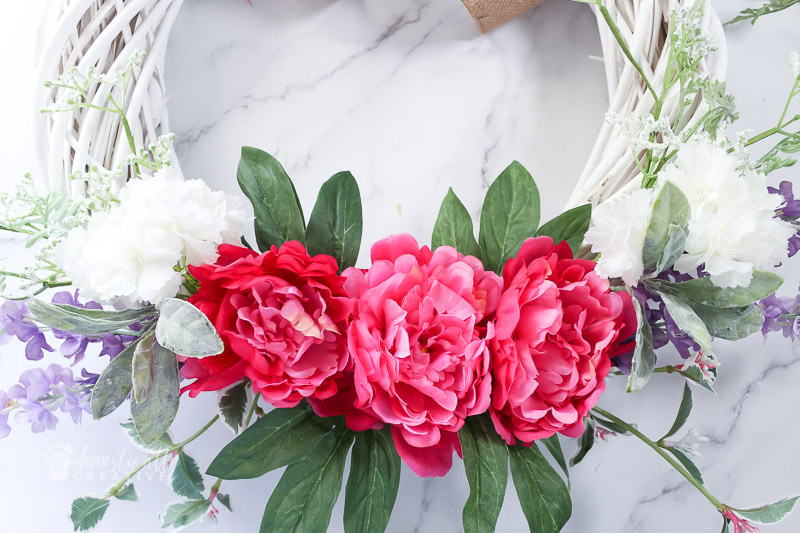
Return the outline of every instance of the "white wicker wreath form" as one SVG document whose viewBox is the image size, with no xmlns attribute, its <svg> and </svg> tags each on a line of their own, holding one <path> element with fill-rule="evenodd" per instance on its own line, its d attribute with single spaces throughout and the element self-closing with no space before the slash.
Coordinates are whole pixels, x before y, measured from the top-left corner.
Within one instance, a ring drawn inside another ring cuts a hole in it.
<svg viewBox="0 0 800 533">
<path fill-rule="evenodd" d="M 135 72 L 127 90 L 125 111 L 137 146 L 147 146 L 169 130 L 164 79 L 164 65 L 168 36 L 183 0 L 61 0 L 59 8 L 54 14 L 57 19 L 41 54 L 37 69 L 38 86 L 77 66 L 81 72 L 93 65 L 98 72 L 106 73 L 122 69 L 136 49 L 147 51 L 144 63 Z M 71 175 L 95 165 L 112 169 L 131 152 L 119 116 L 94 109 L 82 108 L 72 112 L 46 115 L 46 120 L 37 120 L 35 145 L 38 151 L 40 186 L 47 190 L 66 191 L 73 195 L 84 195 L 85 185 L 70 179 Z M 607 0 L 606 6 L 635 58 L 655 87 L 661 87 L 669 58 L 670 0 Z M 621 126 L 604 122 L 583 172 L 566 207 L 573 207 L 587 202 L 600 203 L 626 187 L 636 187 L 640 176 Z M 610 104 L 608 110 L 621 116 L 651 113 L 656 102 L 631 63 L 624 55 L 596 6 Z M 727 69 L 726 41 L 719 18 L 708 4 L 704 20 L 705 27 L 715 38 L 718 49 L 711 60 L 700 64 L 703 78 L 723 80 Z M 704 103 L 698 94 L 695 102 L 686 110 L 675 130 L 679 131 L 704 115 Z M 58 101 L 63 89 L 41 89 L 35 96 L 35 111 Z M 675 121 L 680 104 L 676 85 L 664 103 L 661 115 Z M 90 96 L 95 104 L 105 104 L 108 87 L 104 85 Z M 694 0 L 677 0 L 680 5 L 690 4 Z M 121 94 L 114 94 L 115 101 L 122 101 Z"/>
</svg>

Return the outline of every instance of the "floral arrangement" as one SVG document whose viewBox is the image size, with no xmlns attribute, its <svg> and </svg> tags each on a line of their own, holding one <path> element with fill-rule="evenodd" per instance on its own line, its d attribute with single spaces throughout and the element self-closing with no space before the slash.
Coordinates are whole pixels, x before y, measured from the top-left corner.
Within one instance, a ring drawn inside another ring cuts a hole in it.
<svg viewBox="0 0 800 533">
<path fill-rule="evenodd" d="M 798 55 L 792 57 L 794 83 L 776 128 L 730 141 L 725 132 L 738 115 L 723 82 L 700 82 L 696 65 L 715 47 L 699 27 L 703 1 L 672 12 L 672 63 L 660 91 L 645 80 L 657 103 L 675 95 L 688 103 L 701 94 L 706 112 L 694 123 L 657 115 L 606 116 L 626 133 L 642 179 L 601 205 L 580 205 L 541 225 L 539 192 L 531 175 L 514 161 L 488 188 L 475 237 L 473 219 L 451 188 L 442 203 L 429 247 L 407 234 L 392 235 L 372 245 L 369 268 L 356 268 L 363 223 L 358 183 L 348 171 L 335 174 L 323 186 L 307 221 L 290 178 L 275 157 L 255 148 L 243 147 L 236 179 L 254 211 L 255 248 L 242 237 L 249 220 L 243 202 L 181 175 L 167 136 L 144 151 L 129 138 L 132 155 L 116 169 L 92 168 L 72 178 L 86 185 L 87 197 L 37 196 L 26 179 L 15 194 L 0 196 L 0 229 L 25 235 L 36 255 L 21 272 L 3 271 L 5 300 L 0 311 L 3 339 L 24 342 L 26 358 L 35 362 L 56 350 L 78 366 L 92 345 L 110 360 L 100 375 L 55 364 L 23 372 L 18 384 L 0 393 L 0 438 L 10 434 L 9 420 L 38 432 L 56 427 L 58 410 L 80 423 L 84 412 L 99 420 L 127 403 L 132 417 L 123 429 L 150 457 L 101 497 L 78 497 L 70 510 L 75 530 L 89 530 L 101 520 L 112 500 L 138 500 L 131 478 L 145 466 L 169 455 L 174 462 L 170 484 L 181 500 L 166 507 L 163 526 L 179 528 L 218 514 L 217 503 L 231 509 L 230 497 L 220 491 L 223 480 L 250 479 L 287 467 L 266 505 L 260 532 L 325 531 L 343 483 L 347 456 L 351 461 L 345 489 L 345 531 L 385 531 L 397 496 L 402 462 L 419 476 L 442 476 L 451 469 L 454 452 L 463 459 L 470 491 L 462 516 L 465 532 L 494 531 L 510 474 L 531 531 L 558 533 L 571 515 L 569 471 L 589 453 L 597 436 L 630 435 L 644 442 L 683 476 L 720 512 L 724 531 L 739 533 L 782 520 L 795 506 L 800 496 L 753 508 L 735 508 L 715 498 L 692 459 L 705 439 L 692 429 L 676 441 L 692 410 L 692 385 L 712 391 L 720 366 L 711 339 L 738 340 L 760 331 L 796 338 L 800 300 L 775 295 L 783 279 L 771 270 L 800 249 L 800 206 L 789 181 L 767 188 L 766 175 L 797 162 L 790 155 L 800 151 L 800 134 L 788 131 L 800 118 L 788 113 L 800 90 Z M 678 374 L 684 391 L 672 427 L 657 441 L 597 404 L 602 394 L 620 375 L 634 394 L 657 372 Z M 73 71 L 50 84 L 68 95 L 47 113 L 94 105 L 87 96 L 95 84 L 125 85 L 142 61 L 139 53 L 114 77 Z M 218 394 L 218 412 L 193 435 L 177 443 L 168 431 L 181 403 L 209 390 Z M 216 423 L 226 424 L 236 435 L 204 471 L 216 481 L 208 488 L 200 467 L 185 449 Z M 779 140 L 756 160 L 748 147 L 771 137 Z M 567 462 L 559 438 L 578 439 L 578 453 Z M 657 357 L 669 357 L 668 344 L 680 355 L 681 363 L 657 367 Z M 109 99 L 107 110 L 125 123 L 124 103 Z M 129 170 L 133 177 L 121 190 L 114 184 Z M 644 77 L 618 31 L 619 45 Z"/>
</svg>

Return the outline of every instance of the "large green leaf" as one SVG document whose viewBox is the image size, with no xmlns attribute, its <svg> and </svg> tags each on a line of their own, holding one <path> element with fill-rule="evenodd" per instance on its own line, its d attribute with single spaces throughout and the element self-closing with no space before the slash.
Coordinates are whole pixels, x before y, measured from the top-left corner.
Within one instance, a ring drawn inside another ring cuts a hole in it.
<svg viewBox="0 0 800 533">
<path fill-rule="evenodd" d="M 356 433 L 348 479 L 345 492 L 344 528 L 347 533 L 377 533 L 385 531 L 395 503 L 400 482 L 401 462 L 393 443 L 390 427 L 386 426 L 383 430 L 369 430 Z"/>
<path fill-rule="evenodd" d="M 324 254 L 333 256 L 337 261 L 340 271 L 355 265 L 360 248 L 363 224 L 361 199 L 358 184 L 350 172 L 339 172 L 324 183 L 320 191 L 306 230 L 306 242 L 309 253 L 313 255 Z"/>
<path fill-rule="evenodd" d="M 504 499 L 508 480 L 509 456 L 508 447 L 496 432 L 489 415 L 467 417 L 464 425 L 458 434 L 462 447 L 465 471 L 470 488 L 470 495 L 463 509 L 462 518 L 465 533 L 490 533 L 494 532 Z"/>
<path fill-rule="evenodd" d="M 530 531 L 538 533 L 559 533 L 570 517 L 572 510 L 572 505 L 568 488 L 561 477 L 550 465 L 536 446 L 527 447 L 520 445 L 510 447 L 510 460 L 512 476 L 522 509 L 526 517 Z"/>
<path fill-rule="evenodd" d="M 480 248 L 474 236 L 473 229 L 473 223 L 468 211 L 450 187 L 441 205 L 433 231 L 432 238 L 432 248 L 435 249 L 441 246 L 451 246 L 464 255 L 468 255 L 480 258 L 481 254 Z"/>
<path fill-rule="evenodd" d="M 779 522 L 792 512 L 800 499 L 800 495 L 781 500 L 775 503 L 744 510 L 734 509 L 735 512 L 746 519 L 763 524 L 771 524 Z"/>
<path fill-rule="evenodd" d="M 756 305 L 732 308 L 718 308 L 695 303 L 692 308 L 704 323 L 710 334 L 714 337 L 729 340 L 739 340 L 761 330 L 764 320 L 764 314 Z"/>
<path fill-rule="evenodd" d="M 589 203 L 569 210 L 559 215 L 543 225 L 536 231 L 535 236 L 550 236 L 556 244 L 565 240 L 576 256 L 583 241 L 585 234 L 589 227 L 591 219 L 592 207 Z"/>
<path fill-rule="evenodd" d="M 538 189 L 532 177 L 520 163 L 513 161 L 500 175 L 488 189 L 481 213 L 479 239 L 484 264 L 487 269 L 500 273 L 506 261 L 517 253 L 524 240 L 534 235 L 538 227 L 540 215 L 540 198 Z"/>
<path fill-rule="evenodd" d="M 179 495 L 187 498 L 199 500 L 204 498 L 203 492 L 205 489 L 202 475 L 196 461 L 182 450 L 178 454 L 173 468 L 170 482 L 174 492 Z"/>
<path fill-rule="evenodd" d="M 677 415 L 672 426 L 660 440 L 666 439 L 677 433 L 685 424 L 692 410 L 693 406 L 692 392 L 687 382 L 685 383 L 682 398 Z"/>
<path fill-rule="evenodd" d="M 161 346 L 156 342 L 153 347 L 153 356 L 154 378 L 152 390 L 148 398 L 141 403 L 131 402 L 131 414 L 138 434 L 144 443 L 152 443 L 164 434 L 173 422 L 179 406 L 180 382 L 177 357 L 174 353 Z"/>
<path fill-rule="evenodd" d="M 656 197 L 644 238 L 642 259 L 645 267 L 654 268 L 659 264 L 663 267 L 670 266 L 663 258 L 666 249 L 669 253 L 674 253 L 675 249 L 674 243 L 681 240 L 676 238 L 679 229 L 685 232 L 691 213 L 691 209 L 688 201 L 682 191 L 670 181 L 666 181 Z M 673 246 L 667 246 L 669 240 L 673 242 Z"/>
<path fill-rule="evenodd" d="M 338 426 L 324 437 L 312 451 L 302 460 L 289 465 L 269 499 L 265 509 L 259 533 L 319 533 L 327 530 L 332 510 L 341 491 L 346 458 L 353 441 L 353 432 L 342 426 Z"/>
<path fill-rule="evenodd" d="M 93 418 L 100 419 L 115 411 L 128 397 L 132 390 L 132 365 L 133 355 L 138 343 L 137 339 L 116 356 L 101 373 L 92 391 L 90 405 Z"/>
<path fill-rule="evenodd" d="M 224 344 L 212 323 L 202 311 L 187 301 L 175 298 L 169 298 L 161 301 L 158 307 L 160 312 L 155 331 L 156 338 L 162 346 L 185 357 L 201 358 L 221 354 L 224 349 Z"/>
<path fill-rule="evenodd" d="M 251 479 L 259 477 L 266 473 L 303 459 L 331 429 L 331 422 L 315 415 L 311 408 L 304 402 L 293 408 L 274 409 L 258 420 L 222 449 L 206 471 L 208 475 L 224 479 Z"/>
<path fill-rule="evenodd" d="M 745 287 L 727 288 L 716 287 L 709 278 L 699 278 L 679 283 L 675 283 L 659 280 L 651 280 L 649 285 L 659 291 L 679 294 L 693 302 L 715 307 L 731 308 L 747 306 L 752 303 L 762 300 L 777 290 L 783 282 L 783 278 L 774 273 L 756 270 L 749 285 Z"/>
<path fill-rule="evenodd" d="M 632 366 L 627 385 L 627 392 L 636 392 L 642 389 L 650 379 L 655 368 L 656 358 L 655 352 L 653 346 L 651 327 L 647 321 L 645 313 L 639 301 L 634 298 L 633 301 L 636 312 L 638 327 L 635 339 L 636 343 L 632 360 Z"/>
<path fill-rule="evenodd" d="M 31 299 L 25 304 L 35 320 L 55 329 L 66 331 L 76 334 L 94 336 L 109 332 L 116 332 L 156 314 L 155 308 L 151 307 L 118 311 L 109 311 L 83 308 L 62 304 L 54 304 L 35 299 Z"/>
<path fill-rule="evenodd" d="M 243 192 L 251 202 L 254 208 L 257 245 L 262 252 L 274 245 L 279 246 L 290 240 L 304 241 L 305 223 L 301 207 L 293 184 L 283 168 L 276 159 L 264 151 L 250 147 L 243 147 L 237 175 L 238 182 Z"/>
<path fill-rule="evenodd" d="M 72 502 L 70 517 L 75 531 L 86 531 L 91 529 L 96 526 L 103 517 L 109 505 L 108 499 L 100 499 L 89 497 L 83 497 L 77 499 Z"/>
<path fill-rule="evenodd" d="M 679 329 L 688 334 L 700 347 L 704 351 L 711 351 L 711 335 L 704 322 L 697 314 L 686 299 L 679 295 L 673 295 L 666 293 L 659 293 L 670 315 L 675 322 Z"/>
</svg>

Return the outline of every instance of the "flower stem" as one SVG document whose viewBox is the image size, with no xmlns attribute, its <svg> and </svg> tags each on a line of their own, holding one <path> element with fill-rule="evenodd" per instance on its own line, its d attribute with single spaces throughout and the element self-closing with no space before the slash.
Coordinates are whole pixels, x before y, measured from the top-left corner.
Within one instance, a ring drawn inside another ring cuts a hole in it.
<svg viewBox="0 0 800 533">
<path fill-rule="evenodd" d="M 260 393 L 256 393 L 254 397 L 253 404 L 247 416 L 244 426 L 245 428 L 249 426 L 253 416 L 255 412 L 258 405 L 258 401 L 260 397 Z"/>
<path fill-rule="evenodd" d="M 651 448 L 665 460 L 686 479 L 714 505 L 720 512 L 724 512 L 728 507 L 721 502 L 714 496 L 681 465 L 666 452 L 655 442 L 643 434 L 634 426 L 626 422 L 607 411 L 598 407 L 594 407 L 592 411 L 623 427 Z"/>
<path fill-rule="evenodd" d="M 108 499 L 116 495 L 123 486 L 140 471 L 149 464 L 171 453 L 182 450 L 186 446 L 195 440 L 208 430 L 219 418 L 219 415 L 215 415 L 209 422 L 193 435 L 187 439 L 149 458 L 135 468 L 125 477 L 118 483 L 111 488 L 103 499 Z"/>
</svg>

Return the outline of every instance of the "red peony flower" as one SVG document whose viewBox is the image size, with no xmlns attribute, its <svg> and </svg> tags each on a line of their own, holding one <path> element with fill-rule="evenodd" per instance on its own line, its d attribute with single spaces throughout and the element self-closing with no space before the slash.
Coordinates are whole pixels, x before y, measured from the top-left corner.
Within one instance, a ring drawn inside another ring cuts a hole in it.
<svg viewBox="0 0 800 533">
<path fill-rule="evenodd" d="M 343 289 L 344 278 L 338 274 L 335 258 L 326 255 L 310 256 L 302 244 L 291 241 L 260 255 L 248 249 L 230 245 L 220 245 L 218 262 L 190 268 L 190 272 L 200 283 L 200 290 L 188 300 L 209 317 L 226 345 L 221 355 L 199 359 L 185 359 L 182 373 L 184 377 L 197 379 L 187 387 L 192 397 L 204 390 L 217 390 L 248 376 L 251 381 L 253 390 L 260 393 L 265 400 L 278 407 L 293 407 L 304 398 L 328 398 L 337 392 L 335 377 L 347 366 L 348 360 L 344 334 L 353 304 Z"/>
<path fill-rule="evenodd" d="M 348 424 L 356 430 L 368 427 L 364 414 L 391 425 L 396 449 L 407 464 L 420 476 L 442 476 L 451 468 L 453 449 L 461 454 L 457 434 L 467 416 L 485 412 L 489 406 L 491 381 L 488 341 L 493 335 L 493 326 L 483 320 L 495 310 L 501 288 L 499 276 L 484 270 L 478 259 L 460 254 L 450 247 L 441 247 L 432 253 L 428 247 L 420 247 L 413 237 L 405 234 L 388 237 L 372 246 L 372 267 L 367 271 L 349 268 L 345 273 L 347 290 L 356 301 L 353 320 L 348 329 L 348 348 L 353 364 L 354 389 L 350 396 L 361 413 L 360 417 L 348 416 Z M 337 397 L 324 402 L 314 402 L 315 406 L 336 403 Z M 327 413 L 338 412 L 335 405 Z"/>
<path fill-rule="evenodd" d="M 573 437 L 579 436 L 584 429 L 583 418 L 594 405 L 605 388 L 604 380 L 609 371 L 616 346 L 635 332 L 637 319 L 628 293 L 609 291 L 609 282 L 594 272 L 595 262 L 575 258 L 566 242 L 555 246 L 549 236 L 525 240 L 516 258 L 508 261 L 503 270 L 504 289 L 498 306 L 495 337 L 491 341 L 494 379 L 491 414 L 496 429 L 509 445 L 521 440 L 525 444 L 560 433 Z M 630 344 L 621 350 L 630 350 Z"/>
</svg>

